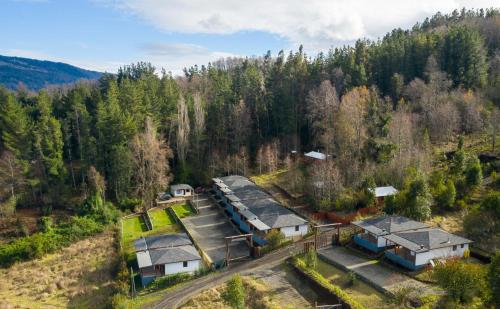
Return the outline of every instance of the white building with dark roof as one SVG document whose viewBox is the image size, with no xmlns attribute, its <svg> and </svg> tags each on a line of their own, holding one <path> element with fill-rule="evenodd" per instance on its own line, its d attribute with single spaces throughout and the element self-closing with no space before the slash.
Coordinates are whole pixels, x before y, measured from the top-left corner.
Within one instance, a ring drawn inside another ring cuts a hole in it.
<svg viewBox="0 0 500 309">
<path fill-rule="evenodd" d="M 233 175 L 213 179 L 213 189 L 219 198 L 226 211 L 236 225 L 245 233 L 253 233 L 255 242 L 259 244 L 264 244 L 266 235 L 273 229 L 281 231 L 287 237 L 302 236 L 308 233 L 308 222 L 288 209 L 283 207 L 268 194 L 255 184 L 245 177 L 241 176 Z"/>
<path fill-rule="evenodd" d="M 386 215 L 370 219 L 351 222 L 351 224 L 363 230 L 363 233 L 355 235 L 353 239 L 355 243 L 373 252 L 379 252 L 384 250 L 386 246 L 386 239 L 381 236 L 390 235 L 391 233 L 428 228 L 429 226 L 423 223 L 401 216 L 394 215 L 388 216 Z"/>
<path fill-rule="evenodd" d="M 170 186 L 170 193 L 172 196 L 173 197 L 189 197 L 193 195 L 194 194 L 194 190 L 190 185 L 186 184 L 175 184 Z"/>
<path fill-rule="evenodd" d="M 383 236 L 391 248 L 385 252 L 385 256 L 392 261 L 412 270 L 421 268 L 429 264 L 433 259 L 446 259 L 454 257 L 464 257 L 465 252 L 469 249 L 469 245 L 472 241 L 437 228 L 427 228 L 423 229 L 393 233 Z"/>
<path fill-rule="evenodd" d="M 193 273 L 202 266 L 201 257 L 189 238 L 184 232 L 177 234 L 169 234 L 152 236 L 144 238 L 140 238 L 134 241 L 134 245 L 136 253 L 138 266 L 141 277 L 142 284 L 146 285 L 150 283 L 157 277 L 179 273 Z"/>
</svg>

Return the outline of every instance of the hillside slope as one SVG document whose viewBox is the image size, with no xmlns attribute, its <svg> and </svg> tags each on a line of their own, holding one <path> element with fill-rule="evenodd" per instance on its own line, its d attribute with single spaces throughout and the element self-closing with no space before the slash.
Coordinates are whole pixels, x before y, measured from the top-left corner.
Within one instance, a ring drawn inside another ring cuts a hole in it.
<svg viewBox="0 0 500 309">
<path fill-rule="evenodd" d="M 48 85 L 59 84 L 65 84 L 74 82 L 80 79 L 98 79 L 103 73 L 86 70 L 67 64 L 58 62 L 44 61 L 26 58 L 4 56 L 0 55 L 0 84 L 10 89 L 15 89 L 21 81 L 29 90 L 38 90 Z"/>
</svg>

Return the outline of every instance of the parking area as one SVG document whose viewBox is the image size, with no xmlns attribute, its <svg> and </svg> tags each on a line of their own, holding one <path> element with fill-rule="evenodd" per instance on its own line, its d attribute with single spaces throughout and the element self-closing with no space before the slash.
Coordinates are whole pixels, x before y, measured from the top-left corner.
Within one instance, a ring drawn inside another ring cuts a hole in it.
<svg viewBox="0 0 500 309">
<path fill-rule="evenodd" d="M 187 217 L 181 219 L 188 232 L 198 245 L 211 260 L 214 264 L 219 265 L 226 257 L 226 250 L 225 237 L 241 234 L 231 224 L 226 216 L 222 212 L 218 205 L 206 194 L 199 194 L 193 202 L 196 204 L 199 211 L 199 214 Z M 244 239 L 239 241 L 233 241 L 230 246 L 230 254 L 231 258 L 249 256 L 249 247 Z"/>
</svg>

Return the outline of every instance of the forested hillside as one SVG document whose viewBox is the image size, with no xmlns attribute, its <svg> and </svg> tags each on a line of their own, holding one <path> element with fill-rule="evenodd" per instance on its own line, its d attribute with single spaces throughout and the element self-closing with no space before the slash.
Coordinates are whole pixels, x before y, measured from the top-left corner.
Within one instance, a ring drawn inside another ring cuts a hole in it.
<svg viewBox="0 0 500 309">
<path fill-rule="evenodd" d="M 1 178 L 2 213 L 7 213 L 17 207 L 72 208 L 86 198 L 91 187 L 104 192 L 106 199 L 118 205 L 129 205 L 131 199 L 150 207 L 155 194 L 170 181 L 204 184 L 213 176 L 229 173 L 247 174 L 272 170 L 287 163 L 290 151 L 322 150 L 333 157 L 324 166 L 311 172 L 310 177 L 322 181 L 325 185 L 313 195 L 317 207 L 334 207 L 346 192 L 357 192 L 367 181 L 403 187 L 409 167 L 416 176 L 428 174 L 434 147 L 458 142 L 457 136 L 487 136 L 489 151 L 497 151 L 494 139 L 499 122 L 500 92 L 500 12 L 496 10 L 455 12 L 450 15 L 438 14 L 408 30 L 396 29 L 378 41 L 358 40 L 355 45 L 334 49 L 325 54 L 307 55 L 302 50 L 248 59 L 226 59 L 204 66 L 194 66 L 185 70 L 185 77 L 175 78 L 163 72 L 160 77 L 151 65 L 142 63 L 125 66 L 115 75 L 104 74 L 97 83 L 77 83 L 71 88 L 43 90 L 36 94 L 23 91 L 0 90 Z M 462 170 L 457 171 L 457 184 L 461 178 L 469 161 L 467 156 Z"/>
<path fill-rule="evenodd" d="M 5 87 L 13 90 L 17 88 L 20 84 L 24 85 L 28 89 L 37 91 L 49 85 L 56 85 L 73 83 L 80 79 L 98 79 L 102 74 L 98 72 L 86 70 L 64 63 L 37 60 L 33 59 L 17 57 L 9 57 L 0 55 L 0 85 L 4 85 Z"/>
</svg>

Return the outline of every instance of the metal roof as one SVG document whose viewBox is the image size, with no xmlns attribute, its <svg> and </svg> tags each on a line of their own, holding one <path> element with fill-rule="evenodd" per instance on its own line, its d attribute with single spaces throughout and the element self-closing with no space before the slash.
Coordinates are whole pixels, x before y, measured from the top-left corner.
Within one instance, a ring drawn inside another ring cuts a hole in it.
<svg viewBox="0 0 500 309">
<path fill-rule="evenodd" d="M 170 186 L 171 191 L 174 190 L 174 191 L 177 190 L 193 190 L 193 189 L 190 185 L 186 184 L 175 184 Z"/>
<path fill-rule="evenodd" d="M 225 195 L 227 199 L 231 201 L 232 202 L 237 202 L 241 200 L 236 196 L 233 194 L 228 194 L 230 195 Z"/>
<path fill-rule="evenodd" d="M 221 179 L 217 178 L 212 178 L 212 181 L 215 183 L 220 183 L 223 181 Z"/>
<path fill-rule="evenodd" d="M 245 205 L 240 202 L 232 202 L 234 203 L 230 203 L 239 210 L 241 211 L 243 209 L 248 209 Z"/>
<path fill-rule="evenodd" d="M 425 252 L 430 250 L 464 244 L 471 243 L 472 241 L 436 228 L 426 228 L 428 229 L 423 229 L 411 231 L 407 231 L 390 234 L 383 237 L 392 242 L 415 252 Z"/>
<path fill-rule="evenodd" d="M 325 160 L 327 156 L 324 154 L 319 152 L 313 151 L 307 153 L 305 153 L 304 156 L 312 158 L 321 160 Z"/>
<path fill-rule="evenodd" d="M 240 214 L 244 216 L 247 220 L 252 220 L 257 219 L 257 216 L 248 209 L 247 208 L 245 209 L 240 210 Z"/>
<path fill-rule="evenodd" d="M 401 216 L 392 215 L 394 216 L 383 216 L 375 218 L 359 221 L 355 221 L 351 223 L 377 236 L 386 235 L 391 233 L 417 229 L 428 228 L 429 226 L 423 223 Z"/>
<path fill-rule="evenodd" d="M 271 228 L 268 226 L 260 220 L 258 219 L 252 219 L 254 220 L 249 220 L 249 224 L 253 225 L 254 227 L 260 231 L 263 231 L 268 230 Z"/>
<path fill-rule="evenodd" d="M 136 253 L 138 265 L 139 269 L 140 268 L 148 267 L 153 265 L 151 259 L 150 254 L 149 256 L 149 251 L 140 251 Z"/>
<path fill-rule="evenodd" d="M 383 197 L 396 194 L 399 191 L 392 186 L 385 186 L 383 187 L 377 187 L 373 189 L 369 189 L 375 194 L 375 197 Z"/>
</svg>

